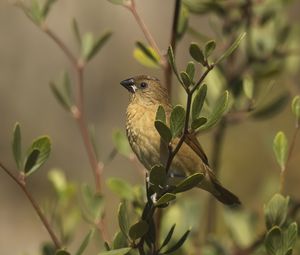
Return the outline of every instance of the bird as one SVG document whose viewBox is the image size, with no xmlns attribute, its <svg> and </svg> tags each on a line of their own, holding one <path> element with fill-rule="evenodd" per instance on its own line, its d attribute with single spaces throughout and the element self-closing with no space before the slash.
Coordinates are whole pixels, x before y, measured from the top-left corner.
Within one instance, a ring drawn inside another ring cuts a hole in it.
<svg viewBox="0 0 300 255">
<path fill-rule="evenodd" d="M 126 113 L 126 134 L 130 145 L 137 158 L 149 172 L 154 165 L 160 164 L 166 166 L 169 153 L 167 144 L 163 143 L 159 134 L 154 125 L 157 110 L 160 105 L 163 106 L 168 121 L 171 114 L 172 108 L 166 88 L 161 83 L 157 78 L 146 75 L 139 75 L 126 79 L 119 83 L 128 90 L 130 95 L 129 102 Z M 219 201 L 224 204 L 231 206 L 238 205 L 241 203 L 238 197 L 221 185 L 213 171 L 209 165 L 207 157 L 195 135 L 189 132 L 178 152 L 175 156 L 170 166 L 170 170 L 171 176 L 189 176 L 195 173 L 201 173 L 205 176 L 198 185 L 198 187 L 209 192 Z M 172 146 L 175 147 L 181 137 L 172 139 Z"/>
</svg>

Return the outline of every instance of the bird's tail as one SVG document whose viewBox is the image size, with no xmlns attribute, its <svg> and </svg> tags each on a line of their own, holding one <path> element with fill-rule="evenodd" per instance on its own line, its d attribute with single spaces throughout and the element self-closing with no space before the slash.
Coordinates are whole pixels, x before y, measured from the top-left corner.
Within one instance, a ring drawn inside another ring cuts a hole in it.
<svg viewBox="0 0 300 255">
<path fill-rule="evenodd" d="M 209 171 L 207 171 L 210 181 L 213 187 L 212 186 L 212 190 L 209 190 L 218 200 L 224 204 L 231 206 L 240 205 L 241 203 L 238 197 L 228 190 L 222 186 L 220 182 L 217 179 L 214 173 L 209 169 Z"/>
</svg>

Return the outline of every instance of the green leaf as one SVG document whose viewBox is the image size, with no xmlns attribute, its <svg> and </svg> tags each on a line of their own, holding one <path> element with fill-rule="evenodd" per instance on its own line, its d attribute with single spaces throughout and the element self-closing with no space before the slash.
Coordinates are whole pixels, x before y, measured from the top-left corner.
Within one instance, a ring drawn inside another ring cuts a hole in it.
<svg viewBox="0 0 300 255">
<path fill-rule="evenodd" d="M 50 82 L 50 87 L 53 93 L 57 100 L 66 110 L 70 110 L 72 106 L 72 97 L 71 92 L 72 94 L 71 87 L 71 83 L 70 78 L 67 72 L 64 72 L 61 79 L 59 83 L 59 86 L 54 83 L 55 82 Z"/>
<path fill-rule="evenodd" d="M 191 62 L 188 62 L 188 64 L 186 68 L 186 72 L 189 77 L 191 81 L 193 81 L 195 74 L 195 65 L 193 61 L 189 61 Z"/>
<path fill-rule="evenodd" d="M 118 213 L 118 220 L 120 229 L 124 235 L 128 238 L 129 226 L 129 222 L 128 218 L 127 211 L 126 203 L 125 202 L 121 202 L 123 203 L 120 203 Z"/>
<path fill-rule="evenodd" d="M 175 61 L 175 58 L 174 53 L 171 45 L 170 47 L 169 45 L 167 53 L 168 57 L 168 60 L 172 68 L 172 69 L 176 76 L 178 80 L 178 82 L 179 80 L 181 84 L 182 83 L 181 79 L 178 73 Z"/>
<path fill-rule="evenodd" d="M 72 24 L 72 28 L 74 36 L 77 42 L 81 49 L 82 43 L 82 42 L 80 30 L 76 19 L 74 18 L 73 17 Z"/>
<path fill-rule="evenodd" d="M 210 56 L 215 49 L 216 47 L 216 42 L 213 40 L 208 41 L 205 45 L 204 51 L 204 55 L 206 59 Z"/>
<path fill-rule="evenodd" d="M 163 122 L 165 125 L 166 123 L 166 114 L 164 109 L 162 105 L 159 105 L 158 110 L 157 108 L 156 116 L 155 120 Z"/>
<path fill-rule="evenodd" d="M 177 29 L 177 39 L 181 39 L 182 37 L 185 33 L 188 27 L 189 11 L 187 7 L 183 4 L 182 4 L 180 8 L 180 12 L 179 17 Z"/>
<path fill-rule="evenodd" d="M 175 195 L 171 193 L 165 193 L 162 197 L 161 196 L 155 204 L 157 206 L 159 206 L 170 202 L 176 199 L 176 195 Z"/>
<path fill-rule="evenodd" d="M 281 227 L 285 223 L 288 211 L 288 206 L 289 200 L 288 196 L 287 198 L 283 197 L 281 194 L 275 194 L 271 199 L 264 207 L 265 216 L 266 220 L 266 225 L 269 230 L 272 226 L 277 226 Z"/>
<path fill-rule="evenodd" d="M 33 22 L 37 25 L 40 25 L 41 23 L 44 19 L 43 11 L 39 4 L 37 0 L 32 0 L 31 3 L 31 5 L 28 13 Z"/>
<path fill-rule="evenodd" d="M 83 240 L 79 248 L 75 254 L 76 255 L 82 255 L 85 250 L 87 247 L 93 236 L 95 231 L 93 230 L 95 229 L 93 229 L 89 231 Z"/>
<path fill-rule="evenodd" d="M 129 231 L 129 235 L 132 240 L 136 240 L 144 236 L 148 231 L 149 227 L 147 222 L 143 220 L 140 221 L 130 227 Z"/>
<path fill-rule="evenodd" d="M 142 42 L 137 42 L 136 44 L 137 48 L 134 51 L 133 55 L 136 60 L 143 65 L 147 67 L 154 68 L 159 68 L 160 66 L 160 58 L 158 54 L 152 47 L 144 45 Z"/>
<path fill-rule="evenodd" d="M 168 254 L 173 252 L 177 250 L 183 245 L 187 238 L 190 232 L 190 230 L 187 230 L 184 234 L 177 242 L 177 243 L 170 248 L 166 251 L 161 254 Z"/>
<path fill-rule="evenodd" d="M 124 255 L 130 252 L 133 249 L 130 247 L 126 248 L 123 248 L 109 251 L 103 252 L 102 252 L 98 255 Z"/>
<path fill-rule="evenodd" d="M 107 0 L 110 2 L 117 5 L 122 5 L 127 1 L 125 0 Z"/>
<path fill-rule="evenodd" d="M 178 137 L 183 131 L 183 130 L 185 123 L 185 111 L 183 107 L 179 105 L 178 105 L 174 107 L 171 113 L 170 120 L 170 127 L 171 133 L 173 138 Z"/>
<path fill-rule="evenodd" d="M 203 180 L 204 176 L 204 175 L 200 173 L 196 173 L 186 178 L 178 184 L 173 192 L 176 193 L 184 192 L 191 189 L 195 187 Z"/>
<path fill-rule="evenodd" d="M 124 157 L 129 157 L 131 153 L 131 149 L 126 136 L 121 130 L 118 129 L 114 131 L 112 135 L 113 141 L 113 143 L 115 147 L 120 154 L 126 156 Z"/>
<path fill-rule="evenodd" d="M 51 149 L 51 143 L 49 137 L 45 136 L 42 136 L 34 140 L 25 157 L 25 164 L 24 169 L 27 177 L 28 176 L 29 176 L 43 165 L 50 155 Z"/>
<path fill-rule="evenodd" d="M 162 121 L 158 120 L 156 120 L 154 124 L 156 129 L 165 143 L 168 144 L 170 143 L 168 142 L 170 142 L 172 138 L 172 134 L 170 130 Z"/>
<path fill-rule="evenodd" d="M 96 41 L 93 40 L 89 41 L 86 42 L 87 46 L 86 51 L 87 52 L 83 51 L 85 55 L 82 56 L 84 56 L 86 60 L 90 61 L 99 51 L 109 39 L 111 37 L 112 33 L 111 31 L 108 31 L 101 36 L 96 39 Z M 83 47 L 85 47 L 84 44 L 85 42 L 83 38 Z M 91 47 L 89 47 L 89 43 L 92 43 Z"/>
<path fill-rule="evenodd" d="M 274 100 L 270 103 L 264 106 L 260 109 L 259 109 L 252 114 L 252 117 L 256 119 L 265 119 L 272 116 L 280 111 L 285 106 L 289 99 L 289 95 L 288 93 L 280 96 L 276 99 Z"/>
<path fill-rule="evenodd" d="M 42 255 L 51 255 L 55 254 L 56 248 L 54 245 L 55 244 L 49 243 L 44 243 L 42 246 L 41 251 L 42 249 Z"/>
<path fill-rule="evenodd" d="M 56 255 L 72 255 L 70 253 L 65 250 L 57 250 L 55 254 Z"/>
<path fill-rule="evenodd" d="M 20 124 L 17 122 L 14 127 L 13 133 L 12 148 L 15 161 L 18 169 L 20 169 L 20 168 L 22 164 L 21 140 L 21 133 Z"/>
<path fill-rule="evenodd" d="M 113 249 L 118 249 L 128 247 L 128 241 L 125 235 L 120 231 L 116 233 L 113 240 Z"/>
<path fill-rule="evenodd" d="M 251 100 L 252 99 L 253 99 L 254 88 L 254 84 L 253 79 L 251 76 L 245 76 L 243 80 L 243 90 L 246 97 Z"/>
<path fill-rule="evenodd" d="M 245 32 L 241 34 L 227 50 L 222 54 L 216 62 L 217 65 L 219 63 L 228 57 L 237 49 L 241 42 L 244 38 L 246 34 Z"/>
<path fill-rule="evenodd" d="M 32 150 L 26 159 L 24 168 L 24 172 L 27 174 L 35 165 L 39 156 L 40 152 L 38 149 L 33 149 L 35 150 Z"/>
<path fill-rule="evenodd" d="M 189 87 L 192 83 L 192 81 L 189 76 L 186 72 L 180 72 L 180 76 L 184 86 L 187 87 Z"/>
<path fill-rule="evenodd" d="M 286 252 L 286 253 L 290 250 L 288 249 L 293 249 L 297 241 L 298 235 L 298 227 L 296 222 L 292 222 L 288 227 L 288 229 L 286 229 L 284 233 L 283 244 L 285 248 Z"/>
<path fill-rule="evenodd" d="M 48 178 L 49 180 L 52 184 L 56 192 L 59 194 L 63 193 L 66 189 L 67 189 L 68 185 L 66 178 L 65 173 L 60 170 L 56 169 L 53 169 L 48 172 Z"/>
<path fill-rule="evenodd" d="M 282 241 L 283 237 L 282 236 L 282 232 L 280 228 L 276 226 L 275 226 L 267 233 L 265 241 L 265 246 L 268 253 L 268 254 L 273 255 L 277 255 L 282 254 L 277 252 L 282 248 Z"/>
<path fill-rule="evenodd" d="M 191 112 L 192 121 L 193 121 L 199 117 L 201 113 L 205 100 L 207 92 L 207 86 L 208 85 L 204 84 L 196 91 L 196 94 L 193 100 Z"/>
<path fill-rule="evenodd" d="M 207 118 L 203 117 L 198 117 L 200 118 L 197 118 L 192 121 L 191 127 L 194 131 L 195 130 L 199 128 L 204 125 L 207 121 Z"/>
<path fill-rule="evenodd" d="M 87 60 L 92 51 L 93 48 L 95 43 L 94 37 L 92 33 L 85 33 L 82 38 L 82 47 L 81 49 L 82 53 L 81 53 L 84 59 Z"/>
<path fill-rule="evenodd" d="M 205 59 L 204 54 L 200 47 L 197 43 L 191 43 L 189 49 L 190 54 L 193 59 L 200 63 L 204 66 L 208 65 L 207 64 Z"/>
<path fill-rule="evenodd" d="M 218 101 L 212 112 L 208 118 L 208 121 L 198 129 L 201 130 L 205 130 L 212 127 L 213 126 L 221 119 L 223 115 L 226 111 L 228 107 L 229 96 L 229 92 L 227 91 L 225 91 L 225 92 Z"/>
<path fill-rule="evenodd" d="M 273 141 L 273 150 L 275 154 L 277 161 L 283 171 L 284 167 L 285 169 L 286 159 L 287 161 L 288 146 L 288 142 L 285 134 L 281 131 L 277 133 Z"/>
<path fill-rule="evenodd" d="M 151 169 L 149 176 L 150 183 L 157 187 L 160 186 L 164 186 L 166 182 L 167 178 L 166 172 L 165 168 L 161 165 L 154 165 Z"/>
<path fill-rule="evenodd" d="M 292 101 L 291 108 L 293 113 L 299 121 L 300 117 L 300 96 L 298 95 L 294 97 Z"/>
<path fill-rule="evenodd" d="M 87 215 L 89 220 L 93 222 L 98 221 L 100 218 L 102 214 L 104 201 L 103 196 L 98 193 L 95 193 L 89 185 L 85 184 L 86 185 L 82 185 L 82 194 L 83 198 L 86 208 L 88 215 Z"/>
<path fill-rule="evenodd" d="M 107 185 L 110 190 L 117 194 L 120 198 L 125 199 L 132 201 L 134 198 L 134 193 L 131 185 L 129 184 L 125 181 L 121 179 L 115 178 L 109 178 L 106 182 Z"/>
<path fill-rule="evenodd" d="M 46 0 L 46 1 L 43 7 L 42 12 L 43 17 L 47 17 L 48 14 L 51 8 L 51 6 L 58 0 Z"/>
<path fill-rule="evenodd" d="M 159 247 L 159 251 L 169 243 L 173 235 L 176 225 L 177 224 L 174 224 L 169 231 L 164 240 L 160 248 Z"/>
</svg>

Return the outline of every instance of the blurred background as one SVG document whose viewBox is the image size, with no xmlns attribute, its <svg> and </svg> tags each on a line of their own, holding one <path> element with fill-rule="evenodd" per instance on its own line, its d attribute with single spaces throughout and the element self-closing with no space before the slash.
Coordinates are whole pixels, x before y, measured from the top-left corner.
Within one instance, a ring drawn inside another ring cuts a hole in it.
<svg viewBox="0 0 300 255">
<path fill-rule="evenodd" d="M 53 168 L 59 168 L 64 170 L 68 179 L 78 183 L 93 183 L 93 177 L 78 129 L 73 119 L 57 102 L 49 89 L 49 81 L 58 79 L 64 70 L 72 72 L 68 61 L 58 47 L 25 16 L 23 12 L 9 1 L 0 0 L 0 114 L 1 118 L 0 133 L 0 161 L 11 169 L 15 169 L 11 149 L 12 128 L 17 120 L 21 124 L 24 150 L 34 137 L 46 134 L 52 138 L 52 153 L 49 161 L 44 165 L 42 170 L 33 175 L 28 184 L 37 200 L 43 205 L 53 197 L 53 190 L 47 179 L 47 172 Z M 100 149 L 101 158 L 105 159 L 113 148 L 112 131 L 118 128 L 124 130 L 126 109 L 129 97 L 127 92 L 119 85 L 119 81 L 137 74 L 150 74 L 162 79 L 162 71 L 158 69 L 148 69 L 140 65 L 133 57 L 134 44 L 137 40 L 146 42 L 144 37 L 131 14 L 126 9 L 104 1 L 90 0 L 86 1 L 72 0 L 57 1 L 48 18 L 49 25 L 76 54 L 78 50 L 71 29 L 71 20 L 75 16 L 82 31 L 98 35 L 107 30 L 113 31 L 113 36 L 101 51 L 86 68 L 85 81 L 86 114 L 89 123 L 94 124 Z M 290 140 L 294 129 L 294 120 L 288 104 L 280 113 L 263 121 L 249 119 L 241 124 L 230 127 L 227 132 L 221 157 L 220 178 L 222 182 L 239 196 L 245 207 L 262 214 L 262 205 L 279 187 L 279 170 L 272 152 L 272 140 L 278 130 L 283 130 Z M 22 191 L 0 170 L 0 254 L 38 254 L 40 242 L 50 239 Z M 137 7 L 161 49 L 166 49 L 169 43 L 174 4 L 173 0 L 159 1 L 137 0 Z M 143 179 L 132 166 L 131 162 L 120 154 L 104 169 L 104 179 L 112 176 L 126 179 L 131 184 L 141 184 Z M 300 143 L 299 138 L 288 167 L 287 182 L 287 193 L 300 200 L 299 190 L 300 174 Z M 119 198 L 105 187 L 104 191 L 108 201 L 107 212 L 110 233 L 114 233 Z M 276 93 L 295 84 L 299 87 L 299 66 L 294 63 L 290 72 L 286 72 L 287 77 L 282 77 L 270 94 Z M 177 53 L 177 62 L 182 69 L 189 58 L 187 47 L 191 41 L 197 40 L 193 35 L 187 34 L 178 44 Z M 191 17 L 190 22 L 199 31 L 214 39 L 209 16 Z M 299 24 L 299 1 L 294 1 L 286 11 L 290 24 Z M 200 140 L 210 159 L 213 130 L 200 136 Z M 182 97 L 174 82 L 173 103 L 184 103 Z M 78 231 L 78 236 L 82 236 L 82 229 L 87 228 L 83 225 Z M 192 192 L 194 199 L 198 197 Z"/>
</svg>

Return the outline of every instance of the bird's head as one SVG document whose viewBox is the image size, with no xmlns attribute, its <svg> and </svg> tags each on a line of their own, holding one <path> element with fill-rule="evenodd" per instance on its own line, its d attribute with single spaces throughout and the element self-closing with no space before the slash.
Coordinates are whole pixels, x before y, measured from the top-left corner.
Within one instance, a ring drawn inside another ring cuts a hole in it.
<svg viewBox="0 0 300 255">
<path fill-rule="evenodd" d="M 160 81 L 156 78 L 145 75 L 140 75 L 124 80 L 119 83 L 124 87 L 130 92 L 131 96 L 131 102 L 138 103 L 146 105 L 157 104 L 168 102 L 168 95 L 166 89 L 161 85 Z"/>
</svg>

